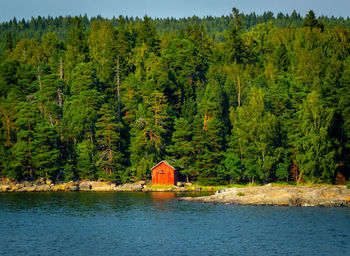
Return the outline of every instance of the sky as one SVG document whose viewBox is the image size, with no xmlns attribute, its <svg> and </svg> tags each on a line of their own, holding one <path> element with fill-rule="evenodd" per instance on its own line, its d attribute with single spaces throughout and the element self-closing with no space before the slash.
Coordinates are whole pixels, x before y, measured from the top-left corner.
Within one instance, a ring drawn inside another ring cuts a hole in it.
<svg viewBox="0 0 350 256">
<path fill-rule="evenodd" d="M 23 18 L 27 20 L 32 17 L 43 16 L 45 17 L 50 16 L 82 15 L 86 14 L 90 17 L 100 15 L 107 18 L 122 15 L 143 17 L 146 14 L 151 17 L 175 17 L 175 18 L 192 16 L 195 15 L 201 17 L 209 15 L 214 16 L 228 15 L 234 6 L 240 10 L 240 12 L 247 13 L 254 12 L 261 15 L 264 11 L 271 11 L 276 14 L 279 12 L 290 14 L 294 9 L 303 16 L 311 9 L 315 12 L 316 16 L 326 15 L 347 18 L 350 14 L 350 0 L 170 0 L 172 1 L 164 0 L 0 0 L 0 21 L 7 21 L 15 17 L 19 20 Z"/>
</svg>

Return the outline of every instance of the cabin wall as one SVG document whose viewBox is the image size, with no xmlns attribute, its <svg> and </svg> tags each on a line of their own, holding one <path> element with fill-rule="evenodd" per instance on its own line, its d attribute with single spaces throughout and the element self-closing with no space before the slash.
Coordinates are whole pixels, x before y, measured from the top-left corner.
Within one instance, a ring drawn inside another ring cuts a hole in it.
<svg viewBox="0 0 350 256">
<path fill-rule="evenodd" d="M 162 163 L 152 170 L 152 184 L 155 185 L 175 185 L 177 181 L 177 177 L 176 173 L 173 168 L 169 166 L 163 162 L 164 163 Z"/>
</svg>

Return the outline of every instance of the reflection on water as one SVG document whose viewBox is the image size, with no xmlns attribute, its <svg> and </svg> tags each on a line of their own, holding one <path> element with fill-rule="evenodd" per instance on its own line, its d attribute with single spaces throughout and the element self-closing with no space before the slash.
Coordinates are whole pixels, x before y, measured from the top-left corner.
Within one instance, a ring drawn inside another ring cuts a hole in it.
<svg viewBox="0 0 350 256">
<path fill-rule="evenodd" d="M 154 207 L 158 210 L 165 211 L 171 210 L 169 209 L 168 208 L 168 203 L 167 205 L 168 200 L 175 199 L 176 197 L 176 196 L 175 192 L 150 192 Z"/>
<path fill-rule="evenodd" d="M 165 201 L 163 200 L 168 200 L 176 198 L 175 192 L 152 192 L 150 193 L 152 198 L 154 202 Z"/>
<path fill-rule="evenodd" d="M 350 250 L 350 208 L 343 208 L 261 207 L 191 203 L 173 200 L 180 196 L 189 195 L 169 192 L 135 193 L 93 192 L 51 193 L 14 193 L 0 194 L 0 255 L 199 255 L 347 255 Z"/>
</svg>

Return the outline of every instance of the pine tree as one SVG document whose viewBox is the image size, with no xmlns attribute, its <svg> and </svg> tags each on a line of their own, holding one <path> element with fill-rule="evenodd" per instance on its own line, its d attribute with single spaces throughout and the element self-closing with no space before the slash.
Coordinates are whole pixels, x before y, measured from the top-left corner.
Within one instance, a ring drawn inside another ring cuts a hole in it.
<svg viewBox="0 0 350 256">
<path fill-rule="evenodd" d="M 11 149 L 11 168 L 18 178 L 20 177 L 28 175 L 32 180 L 37 176 L 34 169 L 33 164 L 33 158 L 32 156 L 34 148 L 33 142 L 34 138 L 34 130 L 40 116 L 39 110 L 33 102 L 21 102 L 17 107 L 17 115 L 16 126 L 20 129 L 17 133 L 17 140 L 15 144 Z"/>
<path fill-rule="evenodd" d="M 97 158 L 96 165 L 103 171 L 99 174 L 105 177 L 115 179 L 121 171 L 121 163 L 122 155 L 119 147 L 118 149 L 118 144 L 120 145 L 120 139 L 117 130 L 121 128 L 121 124 L 117 122 L 116 118 L 108 104 L 103 104 L 100 109 L 98 113 L 100 117 L 96 123 L 96 127 L 97 129 L 96 133 L 97 153 Z M 103 175 L 100 174 L 103 173 Z"/>
<path fill-rule="evenodd" d="M 308 14 L 305 17 L 303 24 L 304 27 L 316 28 L 320 28 L 323 32 L 324 26 L 324 25 L 317 20 L 315 16 L 315 14 L 311 9 Z"/>
<path fill-rule="evenodd" d="M 192 133 L 193 133 L 191 124 L 185 118 L 181 117 L 176 119 L 174 125 L 174 131 L 172 137 L 172 145 L 168 146 L 167 151 L 170 155 L 174 157 L 175 163 L 178 166 L 182 168 L 181 173 L 186 176 L 186 181 L 189 182 L 189 176 L 192 175 L 190 167 L 193 162 L 194 158 L 194 149 L 192 143 Z"/>
<path fill-rule="evenodd" d="M 76 148 L 77 154 L 77 174 L 81 180 L 93 180 L 96 178 L 96 174 L 95 165 L 93 160 L 94 154 L 94 147 L 91 142 L 90 140 L 83 140 L 82 142 L 78 143 Z"/>
<path fill-rule="evenodd" d="M 5 43 L 5 45 L 4 50 L 10 52 L 11 52 L 14 47 L 14 45 L 12 44 L 14 44 L 12 36 L 12 33 L 10 32 L 8 32 L 6 36 Z"/>
<path fill-rule="evenodd" d="M 130 159 L 132 167 L 136 172 L 139 179 L 144 179 L 150 176 L 150 169 L 153 165 L 161 160 L 165 153 L 165 136 L 168 116 L 167 113 L 168 105 L 165 97 L 162 92 L 155 91 L 147 95 L 144 96 L 144 101 L 138 105 L 138 109 L 136 114 L 137 118 L 131 128 L 130 135 L 131 133 L 130 150 Z"/>
<path fill-rule="evenodd" d="M 84 25 L 81 17 L 74 17 L 69 27 L 68 32 L 67 43 L 66 45 L 67 49 L 65 53 L 64 60 L 63 68 L 65 75 L 65 79 L 69 82 L 70 80 L 71 72 L 75 67 L 78 63 L 86 62 L 88 57 L 88 51 L 89 49 L 87 43 L 85 31 L 85 25 Z"/>
<path fill-rule="evenodd" d="M 52 178 L 56 177 L 60 164 L 59 160 L 60 152 L 57 146 L 58 135 L 57 132 L 56 127 L 51 125 L 48 122 L 42 121 L 36 125 L 34 132 L 32 160 L 36 175 L 39 177 Z"/>
<path fill-rule="evenodd" d="M 233 9 L 234 17 L 234 21 L 235 21 L 231 28 L 227 31 L 225 43 L 224 47 L 225 49 L 225 53 L 226 59 L 228 63 L 236 62 L 238 63 L 242 63 L 244 55 L 245 55 L 245 49 L 242 38 L 241 37 L 241 23 L 238 9 L 234 8 Z"/>
</svg>

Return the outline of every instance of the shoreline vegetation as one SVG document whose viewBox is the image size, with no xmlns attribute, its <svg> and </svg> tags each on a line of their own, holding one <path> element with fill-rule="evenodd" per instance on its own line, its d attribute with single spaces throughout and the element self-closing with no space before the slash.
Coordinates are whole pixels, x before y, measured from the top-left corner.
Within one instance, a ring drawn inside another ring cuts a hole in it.
<svg viewBox="0 0 350 256">
<path fill-rule="evenodd" d="M 4 180 L 0 182 L 0 192 L 74 192 L 78 191 L 91 192 L 211 192 L 216 194 L 197 197 L 182 197 L 177 200 L 184 201 L 206 203 L 219 203 L 249 205 L 269 205 L 292 206 L 301 206 L 350 207 L 350 191 L 349 186 L 341 185 L 292 185 L 268 184 L 263 186 L 259 185 L 232 185 L 235 187 L 215 186 L 197 186 L 196 184 L 179 182 L 176 186 L 154 186 L 144 181 L 140 181 L 135 183 L 129 183 L 118 185 L 112 182 L 96 181 L 81 181 L 61 183 L 54 183 L 50 180 L 43 179 L 35 182 L 24 181 L 16 182 L 8 180 Z"/>
<path fill-rule="evenodd" d="M 350 19 L 325 19 L 310 11 L 304 18 L 297 14 L 287 15 L 267 13 L 260 17 L 246 16 L 234 7 L 221 31 L 216 25 L 221 19 L 204 19 L 191 22 L 165 20 L 164 27 L 170 27 L 174 22 L 183 25 L 179 28 L 174 27 L 171 32 L 159 32 L 156 27 L 159 21 L 146 16 L 136 22 L 122 16 L 111 21 L 101 17 L 88 19 L 83 17 L 35 19 L 0 23 L 0 176 L 13 180 L 30 180 L 47 179 L 64 182 L 80 180 L 102 180 L 122 184 L 151 178 L 151 167 L 163 160 L 172 161 L 172 166 L 178 168 L 182 178 L 208 187 L 236 183 L 266 184 L 274 182 L 345 184 L 350 177 Z M 81 184 L 72 182 L 67 186 L 76 189 Z M 44 183 L 33 189 L 56 186 Z M 210 27 L 218 28 L 209 34 Z"/>
</svg>

